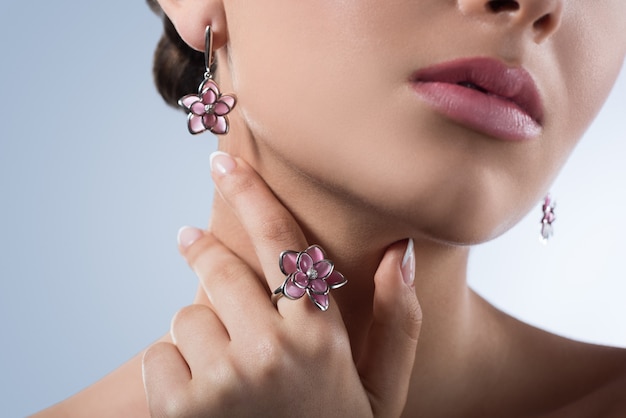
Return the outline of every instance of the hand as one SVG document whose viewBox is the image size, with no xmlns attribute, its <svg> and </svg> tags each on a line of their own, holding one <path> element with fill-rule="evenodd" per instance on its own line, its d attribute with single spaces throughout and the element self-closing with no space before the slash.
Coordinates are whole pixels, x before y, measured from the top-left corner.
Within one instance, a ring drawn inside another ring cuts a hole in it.
<svg viewBox="0 0 626 418">
<path fill-rule="evenodd" d="M 192 305 L 179 311 L 172 321 L 171 332 L 173 343 L 159 342 L 146 351 L 143 361 L 144 384 L 152 417 L 246 417 L 250 416 L 287 417 L 338 417 L 399 416 L 404 408 L 421 322 L 421 313 L 410 278 L 407 284 L 403 278 L 402 262 L 407 241 L 394 244 L 386 252 L 375 275 L 374 317 L 359 364 L 355 366 L 348 336 L 339 311 L 332 301 L 329 310 L 323 313 L 307 300 L 292 301 L 282 297 L 274 307 L 267 290 L 277 288 L 282 282 L 278 267 L 278 254 L 285 249 L 304 250 L 308 246 L 303 234 L 290 214 L 275 198 L 258 175 L 244 161 L 219 153 L 212 161 L 216 186 L 249 235 L 259 258 L 267 286 L 255 275 L 251 268 L 208 233 L 193 229 L 183 230 L 180 250 L 200 279 L 212 306 Z M 412 275 L 414 269 L 404 267 L 405 276 Z"/>
</svg>

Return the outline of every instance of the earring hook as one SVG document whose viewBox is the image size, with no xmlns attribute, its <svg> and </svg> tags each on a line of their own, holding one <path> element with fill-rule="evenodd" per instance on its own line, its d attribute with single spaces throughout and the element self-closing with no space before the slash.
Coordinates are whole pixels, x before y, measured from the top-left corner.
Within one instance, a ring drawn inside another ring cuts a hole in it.
<svg viewBox="0 0 626 418">
<path fill-rule="evenodd" d="M 205 78 L 213 79 L 211 68 L 213 61 L 213 38 L 211 26 L 210 25 L 206 27 L 205 34 Z"/>
</svg>

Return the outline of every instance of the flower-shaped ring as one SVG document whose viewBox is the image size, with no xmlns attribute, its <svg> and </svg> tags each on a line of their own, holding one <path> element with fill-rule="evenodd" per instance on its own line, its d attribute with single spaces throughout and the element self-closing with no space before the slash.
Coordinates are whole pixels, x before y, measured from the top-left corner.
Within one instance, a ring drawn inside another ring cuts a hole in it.
<svg viewBox="0 0 626 418">
<path fill-rule="evenodd" d="M 282 285 L 274 291 L 274 296 L 283 296 L 293 300 L 298 299 L 307 294 L 310 300 L 322 311 L 326 311 L 329 306 L 329 291 L 342 286 L 348 282 L 341 273 L 334 269 L 334 263 L 326 258 L 325 253 L 319 245 L 312 245 L 302 252 L 290 251 L 283 251 L 279 258 L 279 265 L 282 272 L 286 277 Z"/>
</svg>

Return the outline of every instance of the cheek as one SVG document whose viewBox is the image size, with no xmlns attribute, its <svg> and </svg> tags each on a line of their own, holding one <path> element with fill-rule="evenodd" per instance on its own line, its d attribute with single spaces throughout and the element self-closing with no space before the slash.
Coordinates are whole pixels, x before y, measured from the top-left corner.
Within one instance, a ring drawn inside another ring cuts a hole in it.
<svg viewBox="0 0 626 418">
<path fill-rule="evenodd" d="M 554 39 L 554 55 L 557 61 L 556 65 L 560 70 L 557 75 L 560 79 L 553 79 L 554 84 L 560 87 L 558 91 L 553 92 L 555 123 L 562 138 L 554 140 L 573 144 L 581 137 L 602 106 L 611 90 L 623 64 L 626 47 L 626 38 L 624 34 L 626 27 L 626 3 L 621 0 L 604 0 L 604 5 L 588 2 L 572 3 L 565 15 L 562 30 Z"/>
<path fill-rule="evenodd" d="M 383 100 L 394 87 L 390 81 L 395 79 L 383 65 L 375 65 L 375 61 L 386 62 L 379 56 L 372 55 L 372 43 L 383 38 L 377 29 L 367 32 L 369 13 L 362 18 L 357 15 L 361 8 L 332 1 L 302 2 L 271 0 L 263 1 L 263 7 L 242 5 L 236 10 L 232 10 L 229 25 L 245 27 L 246 31 L 233 31 L 231 38 L 231 71 L 234 89 L 239 97 L 239 110 L 257 142 L 288 158 L 305 170 L 317 176 L 332 170 L 336 173 L 338 160 L 348 161 L 357 150 L 373 136 L 379 136 L 368 154 L 376 155 L 376 142 L 381 143 L 381 135 L 376 135 L 385 123 L 385 113 L 389 112 Z M 359 22 L 358 29 L 347 27 L 345 22 Z M 360 1 L 362 7 L 368 1 Z"/>
<path fill-rule="evenodd" d="M 334 103 L 325 103 L 320 99 L 325 93 L 324 77 L 319 76 L 324 60 L 318 48 L 311 47 L 318 42 L 325 42 L 321 38 L 316 41 L 308 29 L 299 27 L 304 22 L 305 8 L 289 6 L 279 1 L 264 1 L 264 7 L 243 7 L 233 13 L 229 25 L 246 28 L 246 31 L 236 31 L 231 34 L 231 72 L 233 79 L 233 86 L 240 99 L 239 111 L 243 114 L 246 123 L 257 141 L 268 142 L 276 148 L 282 148 L 280 141 L 286 146 L 295 141 L 296 135 L 306 132 L 314 133 L 311 129 L 325 122 L 314 123 L 321 112 L 313 112 L 315 108 L 328 109 Z"/>
</svg>

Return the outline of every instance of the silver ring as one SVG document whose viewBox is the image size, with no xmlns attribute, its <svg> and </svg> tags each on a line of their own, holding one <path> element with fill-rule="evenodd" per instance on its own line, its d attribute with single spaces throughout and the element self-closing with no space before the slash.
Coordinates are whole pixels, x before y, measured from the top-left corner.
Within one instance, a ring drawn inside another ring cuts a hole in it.
<svg viewBox="0 0 626 418">
<path fill-rule="evenodd" d="M 279 265 L 282 272 L 286 277 L 282 285 L 275 290 L 272 295 L 272 300 L 275 305 L 281 296 L 293 300 L 299 299 L 306 294 L 316 307 L 323 311 L 328 309 L 330 300 L 329 295 L 330 290 L 338 288 L 347 283 L 347 279 L 338 271 L 334 269 L 334 263 L 327 259 L 323 249 L 317 245 L 312 245 L 302 252 L 290 251 L 283 251 L 279 257 Z"/>
</svg>

